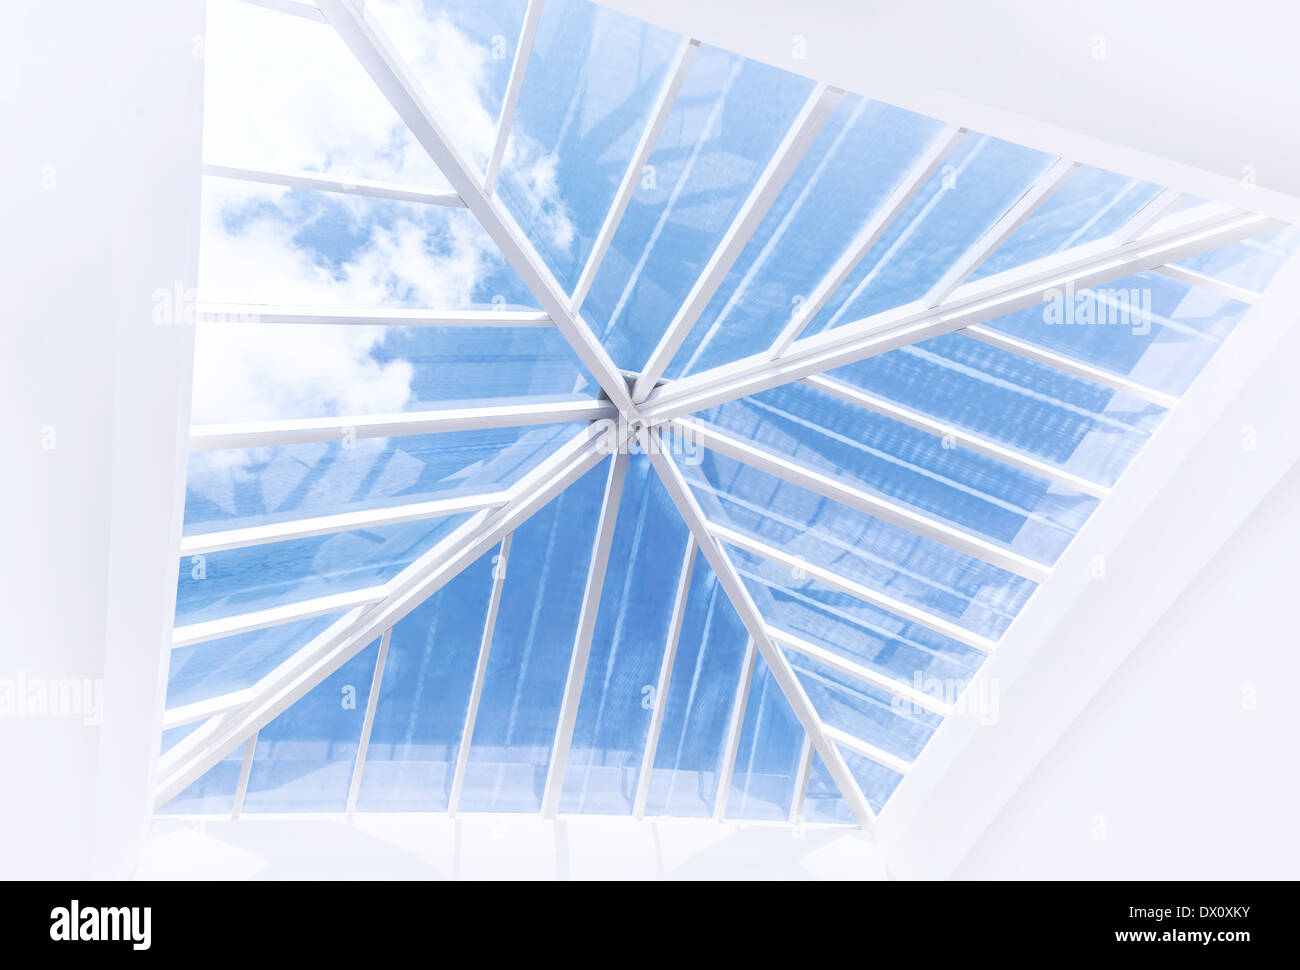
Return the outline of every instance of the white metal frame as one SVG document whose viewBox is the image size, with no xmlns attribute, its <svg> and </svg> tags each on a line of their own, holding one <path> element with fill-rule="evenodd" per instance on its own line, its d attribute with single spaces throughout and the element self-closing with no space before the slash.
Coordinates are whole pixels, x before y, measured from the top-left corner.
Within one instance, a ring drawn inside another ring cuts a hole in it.
<svg viewBox="0 0 1300 970">
<path fill-rule="evenodd" d="M 164 727 L 205 722 L 161 758 L 157 799 L 161 804 L 242 743 L 246 748 L 235 812 L 240 810 L 258 730 L 378 636 L 383 637 L 347 803 L 354 810 L 390 632 L 395 622 L 498 542 L 503 567 L 514 528 L 607 455 L 614 453 L 541 810 L 553 816 L 558 804 L 626 466 L 628 437 L 637 436 L 690 531 L 633 811 L 642 815 L 696 548 L 703 552 L 751 636 L 722 757 L 714 816 L 723 818 L 757 654 L 761 654 L 806 732 L 789 818 L 799 820 L 814 751 L 821 755 L 861 824 L 871 826 L 875 817 L 839 752 L 841 746 L 906 775 L 911 763 L 821 722 L 781 648 L 811 657 L 940 715 L 952 706 L 765 622 L 722 542 L 789 566 L 797 561 L 786 552 L 708 521 L 674 461 L 659 444 L 659 428 L 670 429 L 780 478 L 1041 583 L 1053 569 L 683 417 L 695 411 L 794 380 L 1099 499 L 1113 490 L 824 376 L 827 370 L 954 331 L 1171 409 L 1177 398 L 983 326 L 987 320 L 1028 307 L 1067 287 L 1083 289 L 1149 270 L 1249 303 L 1261 296 L 1171 264 L 1182 258 L 1276 228 L 1271 218 L 1212 203 L 1173 212 L 1185 195 L 1166 190 L 1110 237 L 968 283 L 967 278 L 1077 169 L 1062 157 L 955 263 L 922 299 L 809 337 L 801 336 L 807 325 L 963 137 L 966 129 L 951 126 L 940 133 L 835 263 L 773 344 L 752 356 L 664 384 L 659 379 L 843 92 L 819 84 L 631 387 L 578 314 L 699 45 L 683 38 L 574 294 L 566 295 L 494 192 L 541 10 L 541 0 L 530 0 L 487 170 L 481 178 L 450 141 L 434 104 L 356 0 L 320 0 L 320 9 L 290 0 L 248 0 L 262 6 L 328 23 L 337 31 L 453 186 L 446 192 L 310 173 L 281 173 L 206 165 L 208 175 L 470 209 L 521 277 L 543 311 L 329 310 L 314 308 L 204 305 L 197 314 L 202 322 L 325 323 L 455 326 L 556 326 L 600 384 L 608 401 L 550 402 L 312 421 L 273 422 L 194 428 L 192 450 L 336 440 L 344 430 L 360 437 L 583 420 L 589 425 L 509 490 L 449 501 L 472 518 L 387 584 L 174 630 L 173 646 L 184 646 L 296 619 L 346 610 L 346 615 L 251 688 L 164 712 Z M 447 513 L 445 501 L 186 538 L 180 552 L 189 555 L 343 528 Z M 999 644 L 826 570 L 797 560 L 798 567 L 820 582 L 988 653 Z M 470 703 L 458 756 L 449 810 L 457 810 L 505 568 L 496 571 Z"/>
</svg>

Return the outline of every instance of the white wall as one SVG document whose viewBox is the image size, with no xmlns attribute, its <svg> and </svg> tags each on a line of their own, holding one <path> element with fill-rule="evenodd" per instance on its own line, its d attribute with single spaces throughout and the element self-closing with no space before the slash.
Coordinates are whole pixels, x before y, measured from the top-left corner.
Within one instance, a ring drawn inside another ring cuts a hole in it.
<svg viewBox="0 0 1300 970">
<path fill-rule="evenodd" d="M 645 819 L 592 816 L 551 821 L 537 816 L 483 815 L 357 814 L 351 822 L 340 817 L 292 818 L 245 816 L 236 821 L 155 820 L 136 879 L 706 879 L 872 880 L 885 878 L 885 871 L 869 835 L 856 828 L 719 822 L 708 819 Z"/>
<path fill-rule="evenodd" d="M 1296 579 L 1300 574 L 1300 465 L 1296 465 L 1118 670 L 1028 778 L 956 870 L 959 878 L 1294 879 L 1300 876 L 1300 837 L 1295 818 L 1300 792 L 1295 746 L 1300 737 L 1295 691 L 1300 682 L 1300 639 L 1295 630 Z"/>
<path fill-rule="evenodd" d="M 0 40 L 0 213 L 0 369 L 0 429 L 6 450 L 0 484 L 0 604 L 6 621 L 0 644 L 0 877 L 124 876 L 148 824 L 151 754 L 158 742 L 162 686 L 175 590 L 175 551 L 179 539 L 184 435 L 188 424 L 192 328 L 153 323 L 154 292 L 193 285 L 196 270 L 202 89 L 202 0 L 143 0 L 113 4 L 73 0 L 6 0 Z M 55 714 L 37 703 L 54 679 L 90 687 Z"/>
</svg>

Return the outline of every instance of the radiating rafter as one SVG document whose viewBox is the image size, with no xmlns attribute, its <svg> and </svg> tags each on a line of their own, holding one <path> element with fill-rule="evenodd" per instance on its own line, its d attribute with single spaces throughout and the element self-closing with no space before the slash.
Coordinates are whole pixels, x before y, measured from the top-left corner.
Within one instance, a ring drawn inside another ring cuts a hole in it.
<svg viewBox="0 0 1300 970">
<path fill-rule="evenodd" d="M 159 766 L 156 805 L 164 804 L 244 740 L 284 710 L 437 591 L 619 446 L 614 430 L 590 425 L 585 433 L 562 447 L 512 487 L 512 502 L 503 508 L 477 513 L 386 584 L 380 601 L 353 609 L 248 689 L 245 704 L 214 716 L 162 756 Z"/>
<path fill-rule="evenodd" d="M 751 238 L 833 110 L 843 96 L 843 91 L 820 83 L 808 98 L 685 299 L 669 324 L 634 385 L 632 395 L 634 401 L 641 402 L 652 390 Z"/>
<path fill-rule="evenodd" d="M 696 544 L 693 535 L 688 535 L 682 562 L 679 572 L 665 648 L 656 682 L 650 725 L 648 729 L 634 796 L 633 817 L 640 818 L 644 816 L 662 725 L 692 577 L 696 550 Z"/>
<path fill-rule="evenodd" d="M 550 759 L 541 808 L 543 816 L 552 818 L 556 814 L 564 786 L 570 749 L 583 689 L 587 664 L 604 587 L 604 581 L 613 541 L 628 463 L 628 452 L 620 450 L 611 463 L 591 554 L 589 567 Z"/>
<path fill-rule="evenodd" d="M 798 308 L 766 353 L 769 359 L 780 358 L 814 318 L 925 184 L 929 181 L 967 132 L 964 128 L 949 126 L 939 132 L 891 192 L 866 221 L 845 250 Z"/>
<path fill-rule="evenodd" d="M 464 203 L 457 194 L 451 191 L 430 189 L 390 182 L 355 178 L 327 173 L 304 171 L 289 172 L 255 169 L 206 163 L 201 167 L 204 175 L 291 188 L 298 188 L 371 198 L 450 207 L 464 208 Z"/>
<path fill-rule="evenodd" d="M 803 384 L 849 403 L 926 432 L 959 446 L 996 459 L 1012 466 L 1097 498 L 1104 498 L 1109 492 L 1109 488 L 972 433 L 955 428 L 915 411 L 832 378 L 814 375 L 803 379 Z"/>
<path fill-rule="evenodd" d="M 699 47 L 699 41 L 692 39 L 683 39 L 668 67 L 666 76 L 610 208 L 594 242 L 593 246 L 571 297 L 571 309 L 574 315 L 578 315 L 634 193 L 643 176 L 643 172 Z"/>
<path fill-rule="evenodd" d="M 547 401 L 521 399 L 513 403 L 372 415 L 348 415 L 332 418 L 293 419 L 221 424 L 199 425 L 191 428 L 189 445 L 190 451 L 201 451 L 340 441 L 354 439 L 428 434 L 557 423 L 588 421 L 615 418 L 619 412 L 611 403 L 599 400 Z"/>
<path fill-rule="evenodd" d="M 539 310 L 476 309 L 423 309 L 401 308 L 363 309 L 328 307 L 305 307 L 247 304 L 200 303 L 196 306 L 196 322 L 210 324 L 250 324 L 376 326 L 467 327 L 519 328 L 548 327 L 553 325 L 549 315 Z"/>
<path fill-rule="evenodd" d="M 636 413 L 625 379 L 595 335 L 570 309 L 568 298 L 527 237 L 500 202 L 485 191 L 477 172 L 447 135 L 446 125 L 427 93 L 395 50 L 383 31 L 350 0 L 319 0 L 323 13 L 378 87 L 498 248 L 609 397 L 630 417 Z"/>
<path fill-rule="evenodd" d="M 381 638 L 378 650 L 360 736 L 346 802 L 345 810 L 349 815 L 355 811 L 360 791 L 370 739 L 373 727 L 392 631 L 390 627 Z"/>
<path fill-rule="evenodd" d="M 505 491 L 496 491 L 402 505 L 299 519 L 262 525 L 189 535 L 181 540 L 180 557 L 197 555 L 340 532 L 379 527 L 501 507 L 509 501 L 510 495 Z"/>
<path fill-rule="evenodd" d="M 514 533 L 507 533 L 501 542 L 492 570 L 493 582 L 484 622 L 472 685 L 461 733 L 448 803 L 448 812 L 453 815 L 458 809 L 471 749 L 477 715 L 481 700 L 496 622 L 508 568 L 508 562 Z"/>
<path fill-rule="evenodd" d="M 803 467 L 798 462 L 757 447 L 698 421 L 677 418 L 671 426 L 687 440 L 739 461 L 761 471 L 971 556 L 1038 583 L 1044 582 L 1050 572 L 1050 566 L 1027 558 L 988 540 L 880 497 L 826 474 Z"/>
<path fill-rule="evenodd" d="M 641 407 L 642 418 L 653 423 L 709 407 L 961 329 L 1060 297 L 1071 289 L 1079 290 L 1102 284 L 1277 228 L 1277 221 L 1264 216 L 1207 205 L 1172 214 L 1138 241 L 1126 244 L 1103 239 L 961 285 L 941 307 L 929 308 L 918 300 L 797 341 L 776 361 L 764 352 L 685 377 L 656 389 Z"/>
<path fill-rule="evenodd" d="M 484 190 L 489 196 L 494 194 L 499 172 L 511 132 L 514 115 L 522 88 L 543 7 L 543 0 L 528 0 L 511 70 L 498 121 L 494 143 L 484 178 Z"/>
<path fill-rule="evenodd" d="M 947 619 L 925 611 L 819 566 L 728 527 L 710 523 L 710 532 L 724 542 L 790 569 L 793 575 L 797 571 L 831 588 L 952 639 L 987 653 L 996 649 L 996 642 L 975 633 Z"/>
<path fill-rule="evenodd" d="M 825 726 L 787 659 L 769 635 L 767 627 L 733 563 L 721 545 L 708 530 L 708 523 L 689 486 L 657 434 L 647 450 L 652 464 L 711 566 L 728 598 L 742 620 L 775 681 L 798 719 L 809 734 L 858 821 L 866 828 L 872 824 L 874 816 L 861 790 L 837 749 L 826 734 Z"/>
<path fill-rule="evenodd" d="M 971 246 L 958 256 L 922 299 L 922 303 L 932 308 L 940 305 L 977 269 L 979 265 L 1010 237 L 1079 168 L 1079 164 L 1059 157 L 991 227 Z"/>
</svg>

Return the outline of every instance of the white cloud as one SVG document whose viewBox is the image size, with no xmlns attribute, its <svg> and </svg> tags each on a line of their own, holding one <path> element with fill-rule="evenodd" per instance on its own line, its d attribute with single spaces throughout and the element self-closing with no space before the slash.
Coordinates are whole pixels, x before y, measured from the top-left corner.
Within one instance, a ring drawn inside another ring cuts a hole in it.
<svg viewBox="0 0 1300 970">
<path fill-rule="evenodd" d="M 446 183 L 339 38 L 328 27 L 232 0 L 209 0 L 206 42 L 204 146 L 206 161 L 248 167 L 329 171 L 422 186 Z M 199 290 L 201 300 L 316 306 L 465 306 L 498 255 L 488 236 L 465 213 L 441 211 L 425 225 L 403 218 L 386 227 L 373 224 L 369 200 L 333 195 L 369 238 L 346 262 L 331 268 L 294 240 L 296 226 L 278 209 L 286 190 L 205 178 Z M 202 423 L 401 410 L 412 395 L 413 366 L 402 360 L 379 363 L 371 353 L 385 337 L 385 328 L 217 324 L 198 327 L 193 420 Z M 495 135 L 495 116 L 480 99 L 493 52 L 469 39 L 444 14 L 428 15 L 417 0 L 370 0 L 369 8 L 436 98 L 453 136 L 470 158 L 486 159 Z M 519 128 L 517 143 L 529 153 L 528 178 L 543 230 L 554 243 L 568 247 L 574 231 L 559 202 L 554 166 Z M 222 215 L 258 199 L 273 204 L 231 229 Z"/>
</svg>

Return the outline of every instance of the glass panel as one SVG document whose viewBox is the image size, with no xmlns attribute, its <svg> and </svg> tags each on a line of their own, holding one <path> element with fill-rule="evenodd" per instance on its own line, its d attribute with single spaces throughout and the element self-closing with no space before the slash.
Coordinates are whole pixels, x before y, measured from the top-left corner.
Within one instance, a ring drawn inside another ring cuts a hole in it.
<svg viewBox="0 0 1300 970">
<path fill-rule="evenodd" d="M 942 438 L 887 418 L 797 382 L 703 412 L 700 417 L 737 438 L 890 501 L 895 502 L 1041 562 L 1053 563 L 1097 505 L 1098 500 L 969 449 L 946 447 Z"/>
<path fill-rule="evenodd" d="M 204 161 L 211 163 L 276 171 L 308 170 L 443 189 L 447 182 L 335 31 L 327 26 L 234 0 L 209 0 L 201 54 L 205 64 L 203 120 Z"/>
<path fill-rule="evenodd" d="M 812 81 L 703 44 L 690 68 L 642 178 L 583 307 L 583 314 L 620 367 L 641 369 L 812 90 Z"/>
<path fill-rule="evenodd" d="M 608 462 L 602 462 L 517 530 L 513 542 L 460 804 L 462 811 L 539 811 L 588 571 L 591 550 L 608 475 Z"/>
<path fill-rule="evenodd" d="M 810 564 L 820 567 L 939 616 L 946 617 L 983 636 L 996 640 L 1007 628 L 1036 586 L 1030 581 L 710 451 L 705 450 L 700 466 L 679 463 L 710 520 L 748 535 Z"/>
<path fill-rule="evenodd" d="M 996 250 L 969 277 L 974 280 L 1103 238 L 1117 231 L 1161 191 L 1161 187 L 1089 166 L 1081 166 Z"/>
<path fill-rule="evenodd" d="M 902 780 L 902 775 L 859 754 L 841 747 L 840 751 L 851 773 L 864 793 L 873 812 L 879 813 Z"/>
<path fill-rule="evenodd" d="M 584 0 L 552 0 L 544 6 L 516 111 L 497 191 L 566 291 L 573 291 L 645 127 L 680 38 L 674 34 Z"/>
<path fill-rule="evenodd" d="M 331 308 L 508 309 L 535 305 L 533 298 L 468 211 L 294 189 L 290 190 L 205 178 L 199 294 L 205 302 Z M 192 419 L 199 423 L 395 412 L 431 406 L 431 402 L 539 395 L 569 395 L 592 385 L 568 344 L 554 327 L 508 328 L 454 328 L 337 324 L 258 324 L 239 318 L 197 326 Z M 155 293 L 155 320 L 193 319 L 193 293 Z"/>
<path fill-rule="evenodd" d="M 336 533 L 209 553 L 180 560 L 175 624 L 182 625 L 264 609 L 331 594 L 353 591 L 385 583 L 470 517 L 469 513 Z"/>
<path fill-rule="evenodd" d="M 514 483 L 577 432 L 576 424 L 558 424 L 532 427 L 491 429 L 351 440 L 343 437 L 347 429 L 340 429 L 340 441 L 190 453 L 187 481 L 185 531 L 186 535 L 295 520 L 301 518 L 388 507 L 501 490 Z"/>
<path fill-rule="evenodd" d="M 1144 273 L 1101 287 L 1059 293 L 1053 301 L 989 321 L 985 326 L 1177 396 L 1185 391 L 1247 309 L 1248 305 L 1155 273 Z"/>
<path fill-rule="evenodd" d="M 671 378 L 692 373 L 758 352 L 769 346 L 806 298 L 942 128 L 940 122 L 849 93 L 838 104 L 665 373 Z"/>
<path fill-rule="evenodd" d="M 461 151 L 483 170 L 490 154 L 526 7 L 523 0 L 368 0 L 365 13 L 373 16 L 424 89 Z"/>
<path fill-rule="evenodd" d="M 326 629 L 343 614 L 339 613 L 279 625 L 171 650 L 166 706 L 172 708 L 249 687 Z"/>
<path fill-rule="evenodd" d="M 961 140 L 947 160 L 916 195 L 806 329 L 805 336 L 920 299 L 942 277 L 949 267 L 993 225 L 1055 160 L 1050 156 L 987 136 L 972 133 Z"/>
<path fill-rule="evenodd" d="M 344 812 L 378 652 L 377 639 L 342 665 L 281 714 L 259 730 L 243 808 L 244 813 L 281 812 Z"/>
<path fill-rule="evenodd" d="M 1285 260 L 1300 243 L 1300 226 L 1289 226 L 1285 228 L 1191 256 L 1179 261 L 1176 265 L 1205 274 L 1223 282 L 1242 287 L 1251 292 L 1262 292 Z"/>
<path fill-rule="evenodd" d="M 965 683 L 985 659 L 981 652 L 807 578 L 794 574 L 791 570 L 737 548 L 727 548 L 766 623 L 872 669 L 904 685 L 917 686 L 932 678 Z"/>
<path fill-rule="evenodd" d="M 202 775 L 193 783 L 156 811 L 163 815 L 182 814 L 229 815 L 233 812 L 234 798 L 241 769 L 245 746 L 240 745 Z"/>
<path fill-rule="evenodd" d="M 804 732 L 781 690 L 760 655 L 757 661 L 745 713 L 726 811 L 727 818 L 783 820 L 789 818 Z"/>
<path fill-rule="evenodd" d="M 1094 481 L 1112 485 L 1166 413 L 1164 409 L 959 334 L 948 334 L 837 369 L 828 375 L 960 428 L 970 431 Z"/>
<path fill-rule="evenodd" d="M 814 751 L 807 789 L 802 808 L 803 821 L 815 823 L 836 823 L 855 824 L 856 820 L 851 809 L 841 793 L 820 755 Z"/>
<path fill-rule="evenodd" d="M 493 581 L 493 569 L 499 565 L 499 546 L 458 575 L 393 627 L 357 803 L 360 811 L 446 811 Z"/>
<path fill-rule="evenodd" d="M 942 720 L 940 716 L 917 709 L 914 704 L 832 669 L 824 664 L 782 648 L 823 722 L 890 753 L 911 761 L 916 758 Z"/>
<path fill-rule="evenodd" d="M 675 598 L 678 569 L 687 542 L 687 527 L 643 454 L 631 456 L 571 743 L 560 812 L 631 813 Z"/>
<path fill-rule="evenodd" d="M 668 695 L 645 807 L 648 815 L 665 814 L 682 817 L 711 817 L 717 797 L 719 776 L 731 714 L 748 643 L 747 632 L 703 555 L 697 553 L 676 657 L 668 687 Z"/>
</svg>

